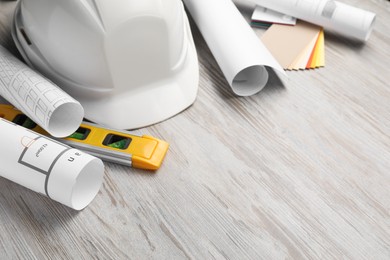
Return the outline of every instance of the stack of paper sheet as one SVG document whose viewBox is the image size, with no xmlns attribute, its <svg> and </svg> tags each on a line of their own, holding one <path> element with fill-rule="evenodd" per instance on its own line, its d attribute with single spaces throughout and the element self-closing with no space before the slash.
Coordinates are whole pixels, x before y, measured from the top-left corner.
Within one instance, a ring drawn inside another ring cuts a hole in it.
<svg viewBox="0 0 390 260">
<path fill-rule="evenodd" d="M 288 15 L 323 27 L 327 30 L 333 31 L 345 36 L 353 37 L 362 41 L 367 41 L 373 29 L 376 18 L 376 14 L 338 1 L 330 0 L 247 0 L 245 1 L 268 9 L 276 11 L 284 15 Z"/>
<path fill-rule="evenodd" d="M 264 34 L 261 39 L 264 44 L 278 61 L 285 70 L 295 70 L 312 69 L 325 66 L 324 47 L 324 33 L 321 27 L 298 20 L 295 26 L 282 25 L 278 24 L 273 24 Z"/>
<path fill-rule="evenodd" d="M 291 16 L 280 13 L 270 9 L 265 8 L 260 6 L 256 6 L 251 19 L 251 25 L 254 26 L 264 28 L 268 28 L 273 24 L 295 25 L 296 23 L 296 18 L 295 18 Z"/>
</svg>

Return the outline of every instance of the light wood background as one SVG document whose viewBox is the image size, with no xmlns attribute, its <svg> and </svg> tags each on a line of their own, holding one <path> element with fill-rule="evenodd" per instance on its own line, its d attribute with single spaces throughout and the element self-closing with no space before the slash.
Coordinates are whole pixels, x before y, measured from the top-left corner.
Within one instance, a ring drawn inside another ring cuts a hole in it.
<svg viewBox="0 0 390 260">
<path fill-rule="evenodd" d="M 378 13 L 375 29 L 369 41 L 365 44 L 326 33 L 326 67 L 310 71 L 288 72 L 289 78 L 281 80 L 273 74 L 269 85 L 259 94 L 245 98 L 234 96 L 198 30 L 193 25 L 193 31 L 198 51 L 200 67 L 200 83 L 198 97 L 194 105 L 175 117 L 153 126 L 138 130 L 137 134 L 149 134 L 168 141 L 172 145 L 159 172 L 152 173 L 107 163 L 103 187 L 96 198 L 84 211 L 77 212 L 4 179 L 0 178 L 0 259 L 277 259 L 390 259 L 390 2 L 383 0 L 342 0 L 344 2 Z M 0 1 L 0 43 L 12 49 L 9 33 L 10 14 L 15 2 Z M 264 31 L 256 30 L 259 35 Z"/>
</svg>

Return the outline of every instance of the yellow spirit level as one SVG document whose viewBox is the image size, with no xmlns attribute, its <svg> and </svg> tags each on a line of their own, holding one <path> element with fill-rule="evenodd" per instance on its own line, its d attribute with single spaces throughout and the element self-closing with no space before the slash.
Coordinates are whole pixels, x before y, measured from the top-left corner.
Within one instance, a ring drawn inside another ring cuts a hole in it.
<svg viewBox="0 0 390 260">
<path fill-rule="evenodd" d="M 160 167 L 170 145 L 166 142 L 147 135 L 139 136 L 132 135 L 127 132 L 103 128 L 95 124 L 83 122 L 77 131 L 68 137 L 57 140 L 77 149 L 83 150 L 103 160 L 137 168 L 149 170 L 156 170 Z M 49 134 L 20 111 L 10 105 L 0 104 L 0 117 L 44 135 L 49 136 Z"/>
</svg>

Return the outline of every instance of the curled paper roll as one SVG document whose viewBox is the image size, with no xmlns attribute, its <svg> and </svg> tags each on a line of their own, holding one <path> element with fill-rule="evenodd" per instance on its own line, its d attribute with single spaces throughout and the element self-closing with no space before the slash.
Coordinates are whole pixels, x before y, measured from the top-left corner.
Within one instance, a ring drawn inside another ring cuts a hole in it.
<svg viewBox="0 0 390 260">
<path fill-rule="evenodd" d="M 353 37 L 362 41 L 367 41 L 373 29 L 376 15 L 374 13 L 333 0 L 313 0 L 309 1 L 303 0 L 246 0 L 256 4 L 300 19 L 322 26 L 327 29 L 337 32 L 343 35 Z"/>
<path fill-rule="evenodd" d="M 84 111 L 80 103 L 68 95 L 53 83 L 34 71 L 15 57 L 9 52 L 4 47 L 0 46 L 0 95 L 33 120 L 53 136 L 58 137 L 63 137 L 68 136 L 77 130 L 83 119 Z"/>
<path fill-rule="evenodd" d="M 101 186 L 103 178 L 104 168 L 103 162 L 97 158 L 73 148 L 31 131 L 6 120 L 0 118 L 0 176 L 10 180 L 34 191 L 46 195 L 52 199 L 76 210 L 80 210 L 84 208 L 91 202 L 98 192 Z"/>
<path fill-rule="evenodd" d="M 268 72 L 264 66 L 268 66 L 278 70 L 283 73 L 285 73 L 278 63 L 262 43 L 242 16 L 231 0 L 183 0 L 186 6 L 201 32 L 209 47 L 232 89 L 235 94 L 242 96 L 247 96 L 252 95 L 258 92 L 265 86 L 268 81 Z"/>
</svg>

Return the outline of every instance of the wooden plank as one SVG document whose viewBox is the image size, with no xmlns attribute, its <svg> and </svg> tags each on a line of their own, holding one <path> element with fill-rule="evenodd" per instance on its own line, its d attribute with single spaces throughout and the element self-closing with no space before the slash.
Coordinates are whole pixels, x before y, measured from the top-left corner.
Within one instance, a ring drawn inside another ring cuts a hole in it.
<svg viewBox="0 0 390 260">
<path fill-rule="evenodd" d="M 77 212 L 4 179 L 0 179 L 0 259 L 266 259 L 340 259 L 390 259 L 390 77 L 389 73 L 390 49 L 390 2 L 383 0 L 342 1 L 378 13 L 378 19 L 370 40 L 365 45 L 326 32 L 325 36 L 327 64 L 325 68 L 302 72 L 288 72 L 289 79 L 280 79 L 272 73 L 270 84 L 259 94 L 245 98 L 234 96 L 199 32 L 192 23 L 200 64 L 200 87 L 198 97 L 194 105 L 178 115 L 166 121 L 138 131 L 169 141 L 171 146 L 162 168 L 155 174 L 107 163 L 103 187 L 94 201 L 83 211 Z M 0 43 L 10 45 L 9 24 L 14 2 L 0 1 Z M 257 28 L 255 32 L 260 35 L 264 32 Z"/>
</svg>

